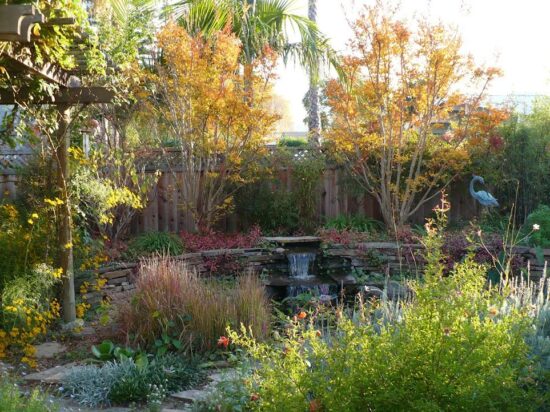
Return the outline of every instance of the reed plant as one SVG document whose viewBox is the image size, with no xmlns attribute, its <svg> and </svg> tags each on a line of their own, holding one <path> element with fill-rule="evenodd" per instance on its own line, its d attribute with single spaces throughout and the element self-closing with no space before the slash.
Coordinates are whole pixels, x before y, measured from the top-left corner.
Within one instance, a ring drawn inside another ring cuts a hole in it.
<svg viewBox="0 0 550 412">
<path fill-rule="evenodd" d="M 194 352 L 202 352 L 214 349 L 220 336 L 224 335 L 228 326 L 237 327 L 243 325 L 260 340 L 268 335 L 270 316 L 270 305 L 261 282 L 257 276 L 251 273 L 240 275 L 232 282 L 201 278 L 195 271 L 191 270 L 182 262 L 166 256 L 147 258 L 142 261 L 136 283 L 136 293 L 130 303 L 120 309 L 121 323 L 129 340 L 136 344 L 151 348 L 162 335 L 167 335 L 180 341 L 185 351 Z"/>
</svg>

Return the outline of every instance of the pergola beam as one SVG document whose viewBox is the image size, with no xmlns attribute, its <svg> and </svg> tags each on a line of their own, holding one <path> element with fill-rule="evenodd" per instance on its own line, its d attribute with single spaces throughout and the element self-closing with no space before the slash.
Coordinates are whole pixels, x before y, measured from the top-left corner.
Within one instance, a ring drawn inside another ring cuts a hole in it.
<svg viewBox="0 0 550 412">
<path fill-rule="evenodd" d="M 0 5 L 0 41 L 7 41 L 30 42 L 32 33 L 32 26 L 37 23 L 43 23 L 45 20 L 44 16 L 32 5 Z"/>
<path fill-rule="evenodd" d="M 82 104 L 92 104 L 111 103 L 114 97 L 114 92 L 103 87 L 73 87 L 71 88 L 61 88 L 51 96 L 43 96 L 31 103 L 34 104 L 70 105 Z M 21 90 L 15 93 L 11 90 L 0 90 L 0 104 L 13 105 L 25 99 L 28 103 L 31 96 L 30 90 Z"/>
<path fill-rule="evenodd" d="M 29 57 L 19 56 L 15 56 L 7 52 L 0 53 L 0 57 L 6 64 L 11 66 L 15 69 L 22 72 L 28 72 L 36 75 L 50 82 L 58 84 L 65 87 L 70 87 L 70 82 L 76 78 L 54 64 L 46 63 L 41 66 L 36 65 Z"/>
</svg>

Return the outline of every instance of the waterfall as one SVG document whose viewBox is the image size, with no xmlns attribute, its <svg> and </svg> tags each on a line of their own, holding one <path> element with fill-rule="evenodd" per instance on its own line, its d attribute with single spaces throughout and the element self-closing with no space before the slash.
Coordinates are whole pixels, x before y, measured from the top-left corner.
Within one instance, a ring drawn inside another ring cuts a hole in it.
<svg viewBox="0 0 550 412">
<path fill-rule="evenodd" d="M 289 263 L 290 278 L 303 279 L 308 279 L 314 276 L 309 274 L 310 267 L 312 263 L 316 257 L 316 253 L 291 253 L 287 255 Z"/>
<path fill-rule="evenodd" d="M 322 284 L 308 285 L 307 279 L 308 280 L 315 278 L 315 275 L 309 273 L 317 254 L 304 252 L 302 253 L 290 253 L 287 255 L 289 267 L 289 277 L 292 279 L 298 279 L 306 281 L 303 285 L 292 285 L 287 287 L 287 297 L 293 298 L 303 294 L 308 293 L 327 302 L 332 300 L 331 285 L 327 284 Z"/>
</svg>

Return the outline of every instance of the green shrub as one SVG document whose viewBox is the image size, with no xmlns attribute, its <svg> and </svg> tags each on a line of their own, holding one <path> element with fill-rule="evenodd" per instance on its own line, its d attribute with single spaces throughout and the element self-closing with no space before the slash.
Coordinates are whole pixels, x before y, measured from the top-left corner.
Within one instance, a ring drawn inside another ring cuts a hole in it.
<svg viewBox="0 0 550 412">
<path fill-rule="evenodd" d="M 300 226 L 300 219 L 299 212 L 295 204 L 292 194 L 278 188 L 273 188 L 270 184 L 264 181 L 251 184 L 246 186 L 239 191 L 236 197 L 236 206 L 239 216 L 245 217 L 247 222 L 251 225 L 258 225 L 264 234 L 290 234 L 298 230 Z"/>
<path fill-rule="evenodd" d="M 165 232 L 148 232 L 138 236 L 130 241 L 125 256 L 126 258 L 133 259 L 144 256 L 148 256 L 158 254 L 165 254 L 175 256 L 183 253 L 184 247 L 180 238 L 173 234 Z"/>
<path fill-rule="evenodd" d="M 313 314 L 289 319 L 284 335 L 273 344 L 260 344 L 245 331 L 231 333 L 230 337 L 236 345 L 246 349 L 258 364 L 247 386 L 255 399 L 246 406 L 256 411 L 301 411 L 306 410 L 341 411 L 373 411 L 510 410 L 536 410 L 541 401 L 539 394 L 534 390 L 532 364 L 525 338 L 531 333 L 532 325 L 526 310 L 511 307 L 506 299 L 507 289 L 488 288 L 485 281 L 486 268 L 469 258 L 455 266 L 449 276 L 444 277 L 441 225 L 430 225 L 424 242 L 427 250 L 424 280 L 409 283 L 415 298 L 401 303 L 400 316 L 380 317 L 375 312 L 395 313 L 395 307 L 381 307 L 392 303 L 385 301 L 372 307 L 362 306 L 351 316 L 339 308 L 335 327 L 321 332 Z"/>
<path fill-rule="evenodd" d="M 307 147 L 308 143 L 308 142 L 306 138 L 296 137 L 282 137 L 278 142 L 278 146 L 283 147 L 299 148 L 303 148 Z"/>
<path fill-rule="evenodd" d="M 545 205 L 541 205 L 528 216 L 526 223 L 526 231 L 530 231 L 536 223 L 540 228 L 532 233 L 530 237 L 531 243 L 537 246 L 544 247 L 550 247 L 550 207 Z"/>
<path fill-rule="evenodd" d="M 165 341 L 176 349 L 175 342 L 181 342 L 182 350 L 199 351 L 207 351 L 216 347 L 219 337 L 225 334 L 227 326 L 237 327 L 242 323 L 251 329 L 259 339 L 268 333 L 270 317 L 270 307 L 263 285 L 257 276 L 253 274 L 238 276 L 234 283 L 203 279 L 187 268 L 183 262 L 164 257 L 147 259 L 141 265 L 136 283 L 136 292 L 131 302 L 120 310 L 120 322 L 128 336 L 138 345 L 150 348 L 155 347 L 158 340 L 163 346 Z"/>
<path fill-rule="evenodd" d="M 168 394 L 180 390 L 186 389 L 202 382 L 205 376 L 204 372 L 199 368 L 196 360 L 190 360 L 174 354 L 153 357 L 149 362 L 137 363 L 129 358 L 114 362 L 108 362 L 99 367 L 93 365 L 79 366 L 72 369 L 63 382 L 63 393 L 82 405 L 89 407 L 95 407 L 112 403 L 117 404 L 128 404 L 134 402 L 145 402 L 162 399 Z"/>
<path fill-rule="evenodd" d="M 303 156 L 295 157 L 291 151 L 282 148 L 273 153 L 269 160 L 272 166 L 257 181 L 242 188 L 236 194 L 236 209 L 238 215 L 245 219 L 248 224 L 260 226 L 263 233 L 291 234 L 297 232 L 311 232 L 318 223 L 317 210 L 317 200 L 318 188 L 326 164 L 324 156 L 314 151 L 303 152 Z M 290 170 L 290 191 L 284 179 L 280 179 L 277 170 Z"/>
<path fill-rule="evenodd" d="M 360 215 L 354 215 L 350 216 L 344 215 L 339 216 L 328 220 L 325 225 L 325 228 L 329 229 L 344 230 L 348 230 L 360 232 L 366 232 L 371 233 L 381 231 L 384 227 L 383 223 L 375 219 L 366 216 Z"/>
<path fill-rule="evenodd" d="M 23 396 L 17 385 L 10 380 L 0 375 L 0 411 L 5 412 L 51 412 L 58 411 L 59 407 L 53 402 L 48 400 L 47 398 L 40 389 L 33 389 L 30 393 Z"/>
</svg>

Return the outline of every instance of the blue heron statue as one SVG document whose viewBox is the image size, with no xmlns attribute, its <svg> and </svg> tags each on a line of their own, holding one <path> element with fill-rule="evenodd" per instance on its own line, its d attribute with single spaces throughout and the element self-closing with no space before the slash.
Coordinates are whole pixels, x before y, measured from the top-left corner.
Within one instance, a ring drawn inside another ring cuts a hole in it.
<svg viewBox="0 0 550 412">
<path fill-rule="evenodd" d="M 483 190 L 479 191 L 475 191 L 474 185 L 477 181 L 483 185 L 484 181 L 483 177 L 478 176 L 474 175 L 470 183 L 469 189 L 471 196 L 475 199 L 482 205 L 488 207 L 498 207 L 499 205 L 498 201 L 489 193 Z"/>
</svg>

